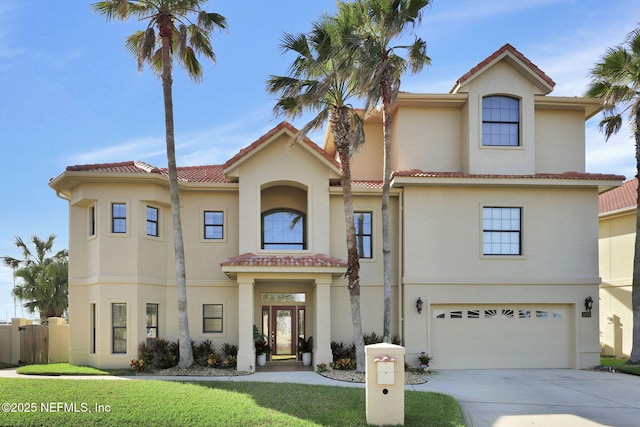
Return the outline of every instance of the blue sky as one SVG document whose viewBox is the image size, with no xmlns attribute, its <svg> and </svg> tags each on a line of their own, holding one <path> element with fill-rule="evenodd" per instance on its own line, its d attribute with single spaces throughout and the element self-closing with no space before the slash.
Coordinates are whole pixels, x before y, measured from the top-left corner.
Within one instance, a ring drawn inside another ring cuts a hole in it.
<svg viewBox="0 0 640 427">
<path fill-rule="evenodd" d="M 125 37 L 144 26 L 144 22 L 109 22 L 90 10 L 91 1 L 52 2 L 48 1 L 2 0 L 0 4 L 0 167 L 3 184 L 0 188 L 0 255 L 19 256 L 13 238 L 57 234 L 57 250 L 67 247 L 68 235 L 67 202 L 59 199 L 46 183 L 69 165 L 139 160 L 161 167 L 166 166 L 161 82 L 149 70 L 138 74 L 135 61 L 123 46 Z M 417 32 L 427 43 L 432 65 L 417 75 L 403 78 L 402 91 L 446 94 L 458 78 L 506 43 L 510 43 L 557 82 L 552 95 L 579 96 L 585 92 L 589 70 L 608 47 L 619 44 L 640 21 L 636 0 L 599 1 L 589 0 L 434 0 Z M 291 57 L 283 56 L 279 47 L 282 34 L 304 32 L 322 13 L 335 11 L 335 0 L 285 0 L 255 1 L 220 0 L 209 1 L 205 9 L 223 14 L 230 24 L 227 32 L 213 35 L 217 64 L 206 63 L 203 83 L 191 83 L 178 68 L 174 74 L 174 101 L 178 165 L 219 164 L 283 120 L 272 116 L 274 99 L 264 92 L 266 78 L 273 74 L 285 74 Z M 587 123 L 587 171 L 634 176 L 634 145 L 627 127 L 606 143 L 597 128 L 599 115 Z M 0 266 L 0 320 L 13 317 L 12 271 Z M 303 119 L 291 122 L 300 129 Z M 311 137 L 321 144 L 321 133 Z"/>
</svg>

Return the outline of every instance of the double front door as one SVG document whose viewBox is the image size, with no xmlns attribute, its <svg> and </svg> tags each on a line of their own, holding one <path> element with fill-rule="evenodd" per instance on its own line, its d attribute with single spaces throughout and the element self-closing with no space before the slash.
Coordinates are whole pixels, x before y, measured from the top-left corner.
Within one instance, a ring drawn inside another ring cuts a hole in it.
<svg viewBox="0 0 640 427">
<path fill-rule="evenodd" d="M 298 305 L 262 305 L 262 325 L 263 333 L 269 337 L 272 352 L 271 355 L 271 360 L 275 361 L 280 360 L 289 360 L 297 358 L 296 346 L 299 337 L 305 337 L 305 307 Z"/>
</svg>

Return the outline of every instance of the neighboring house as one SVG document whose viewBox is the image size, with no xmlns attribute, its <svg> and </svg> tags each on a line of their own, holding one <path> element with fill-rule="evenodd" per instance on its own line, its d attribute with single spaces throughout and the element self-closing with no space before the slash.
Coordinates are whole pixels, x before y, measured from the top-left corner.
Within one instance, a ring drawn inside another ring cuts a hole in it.
<svg viewBox="0 0 640 427">
<path fill-rule="evenodd" d="M 603 354 L 618 357 L 629 357 L 632 347 L 633 318 L 631 297 L 636 231 L 638 178 L 634 178 L 626 182 L 622 186 L 600 195 L 599 200 L 599 265 L 602 281 L 600 287 L 600 338 Z"/>
<path fill-rule="evenodd" d="M 511 45 L 504 46 L 459 79 L 449 95 L 400 93 L 394 106 L 391 205 L 393 329 L 406 348 L 408 362 L 415 365 L 420 351 L 431 353 L 434 368 L 588 367 L 599 363 L 598 304 L 593 306 L 594 316 L 585 313 L 585 299 L 598 295 L 598 194 L 621 184 L 623 176 L 585 173 L 585 121 L 600 111 L 599 100 L 549 96 L 555 83 Z M 353 342 L 351 315 L 345 272 L 346 244 L 339 166 L 329 133 L 322 149 L 308 139 L 292 145 L 297 129 L 283 122 L 222 165 L 179 167 L 191 339 L 211 339 L 218 347 L 227 341 L 239 345 L 238 369 L 255 369 L 253 325 L 272 338 L 273 359 L 294 357 L 297 336 L 314 336 L 314 364 L 332 362 L 331 341 Z M 49 183 L 69 204 L 70 362 L 101 367 L 125 367 L 136 355 L 138 344 L 149 338 L 177 339 L 177 309 L 167 170 L 136 161 L 71 167 Z M 383 277 L 381 217 L 382 128 L 379 116 L 366 119 L 366 146 L 353 158 L 354 204 L 361 259 L 361 300 L 363 331 L 381 333 L 383 320 Z"/>
</svg>

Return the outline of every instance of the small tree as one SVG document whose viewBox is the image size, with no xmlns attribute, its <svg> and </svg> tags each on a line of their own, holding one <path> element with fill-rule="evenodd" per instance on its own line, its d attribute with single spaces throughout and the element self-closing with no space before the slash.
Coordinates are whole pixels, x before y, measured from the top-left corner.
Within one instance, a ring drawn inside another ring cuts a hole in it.
<svg viewBox="0 0 640 427">
<path fill-rule="evenodd" d="M 21 280 L 21 284 L 17 285 L 12 292 L 15 298 L 23 302 L 23 306 L 31 313 L 39 312 L 41 323 L 46 323 L 49 317 L 62 317 L 68 307 L 68 250 L 60 250 L 52 256 L 48 256 L 53 250 L 55 235 L 51 234 L 46 241 L 34 235 L 31 241 L 35 250 L 34 253 L 20 237 L 15 237 L 15 244 L 22 252 L 23 258 L 19 259 L 8 256 L 3 257 L 4 265 L 13 269 L 15 277 Z"/>
</svg>

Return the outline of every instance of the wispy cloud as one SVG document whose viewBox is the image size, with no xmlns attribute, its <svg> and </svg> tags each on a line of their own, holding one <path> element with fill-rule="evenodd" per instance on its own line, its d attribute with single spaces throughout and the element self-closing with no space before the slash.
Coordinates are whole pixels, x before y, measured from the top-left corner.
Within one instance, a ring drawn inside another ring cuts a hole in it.
<svg viewBox="0 0 640 427">
<path fill-rule="evenodd" d="M 191 130 L 176 135 L 176 159 L 179 166 L 186 166 L 223 163 L 234 155 L 242 148 L 253 142 L 275 125 L 273 121 L 269 122 L 271 115 L 269 107 L 265 106 L 244 114 L 226 122 L 202 129 Z M 85 164 L 104 163 L 134 160 L 141 160 L 160 167 L 166 163 L 165 135 L 155 135 L 119 142 L 110 146 L 98 148 L 82 153 L 71 155 L 66 160 L 67 164 Z"/>
<path fill-rule="evenodd" d="M 535 2 L 521 1 L 489 0 L 481 2 L 464 2 L 464 6 L 453 8 L 444 12 L 439 12 L 437 7 L 435 7 L 429 18 L 429 22 L 441 22 L 449 25 L 454 22 L 473 20 L 477 20 L 489 17 L 508 14 L 534 8 L 544 7 L 555 4 L 570 2 L 572 0 L 536 0 Z"/>
<path fill-rule="evenodd" d="M 600 118 L 599 116 L 588 122 L 586 129 L 586 169 L 588 172 L 601 173 L 612 173 L 624 175 L 628 179 L 632 179 L 636 174 L 635 159 L 635 146 L 627 119 L 618 133 L 606 141 L 604 135 L 599 131 L 598 126 Z"/>
</svg>

